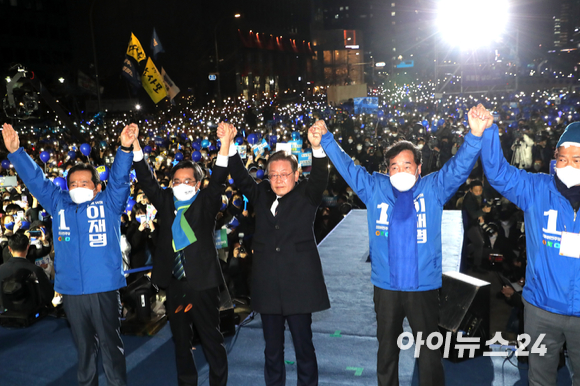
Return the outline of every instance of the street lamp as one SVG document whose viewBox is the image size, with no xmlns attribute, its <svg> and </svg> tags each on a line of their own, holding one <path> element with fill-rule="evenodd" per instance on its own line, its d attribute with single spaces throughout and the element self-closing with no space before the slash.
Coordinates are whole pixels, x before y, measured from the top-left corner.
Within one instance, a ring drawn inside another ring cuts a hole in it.
<svg viewBox="0 0 580 386">
<path fill-rule="evenodd" d="M 219 69 L 219 55 L 218 50 L 217 33 L 217 29 L 221 22 L 229 17 L 225 17 L 217 21 L 214 29 L 214 39 L 215 51 L 216 67 L 217 81 L 218 107 L 222 107 L 221 106 L 223 102 L 221 94 L 221 75 Z M 241 14 L 238 13 L 233 15 L 235 19 L 236 18 L 240 18 Z"/>
</svg>

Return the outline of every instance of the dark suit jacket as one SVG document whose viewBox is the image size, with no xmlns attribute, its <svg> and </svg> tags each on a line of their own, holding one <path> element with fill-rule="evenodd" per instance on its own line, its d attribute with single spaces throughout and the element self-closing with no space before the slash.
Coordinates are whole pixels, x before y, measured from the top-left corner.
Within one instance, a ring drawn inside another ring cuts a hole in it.
<svg viewBox="0 0 580 386">
<path fill-rule="evenodd" d="M 313 165 L 310 178 L 297 183 L 294 189 L 279 199 L 278 214 L 274 218 L 270 209 L 276 198 L 268 180 L 256 183 L 245 168 L 239 156 L 235 155 L 229 158 L 228 168 L 236 184 L 253 205 L 256 213 L 256 228 L 252 245 L 254 250 L 252 272 L 252 308 L 260 313 L 288 315 L 310 313 L 330 308 L 329 300 L 313 230 L 314 219 L 328 180 L 328 158 L 313 158 Z"/>
<path fill-rule="evenodd" d="M 214 166 L 208 187 L 199 191 L 198 196 L 184 215 L 195 234 L 197 241 L 185 248 L 185 270 L 186 276 L 192 288 L 199 291 L 219 286 L 224 282 L 218 259 L 214 236 L 215 224 L 215 218 L 221 207 L 221 195 L 223 184 L 227 177 L 227 168 Z M 175 255 L 172 245 L 173 236 L 171 228 L 175 217 L 175 209 L 172 188 L 163 190 L 154 176 L 146 160 L 134 163 L 137 178 L 145 194 L 158 211 L 157 216 L 157 243 L 153 258 L 152 282 L 162 288 L 167 288 L 170 283 L 175 262 Z"/>
<path fill-rule="evenodd" d="M 32 272 L 36 277 L 38 281 L 40 292 L 40 305 L 49 306 L 54 296 L 53 286 L 42 268 L 36 265 L 25 258 L 17 257 L 12 257 L 0 267 L 0 285 L 3 280 L 13 275 L 22 269 Z"/>
</svg>

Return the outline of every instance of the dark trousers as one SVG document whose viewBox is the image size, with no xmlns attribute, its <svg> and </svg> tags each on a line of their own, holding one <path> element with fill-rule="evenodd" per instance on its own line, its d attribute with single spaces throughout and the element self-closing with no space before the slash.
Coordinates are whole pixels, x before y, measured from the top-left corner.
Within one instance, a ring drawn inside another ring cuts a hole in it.
<svg viewBox="0 0 580 386">
<path fill-rule="evenodd" d="M 576 386 L 580 385 L 580 318 L 576 316 L 569 316 L 552 313 L 535 306 L 523 299 L 524 305 L 525 331 L 531 338 L 527 351 L 532 351 L 531 347 L 536 344 L 541 334 L 545 334 L 541 341 L 547 352 L 543 354 L 529 353 L 529 364 L 528 377 L 530 386 L 557 385 L 559 359 L 562 347 L 566 342 L 568 357 L 568 368 L 571 374 L 572 385 Z"/>
<path fill-rule="evenodd" d="M 200 291 L 193 290 L 187 281 L 179 281 L 173 278 L 167 290 L 167 313 L 175 347 L 176 364 L 178 377 L 178 386 L 196 386 L 198 381 L 198 374 L 192 352 L 192 342 L 194 331 L 199 338 L 203 351 L 210 368 L 209 382 L 211 386 L 223 386 L 227 385 L 228 371 L 227 354 L 224 344 L 224 338 L 220 331 L 220 316 L 219 312 L 220 294 L 218 287 Z"/>
<path fill-rule="evenodd" d="M 471 243 L 471 247 L 473 251 L 473 267 L 481 268 L 484 252 L 484 237 L 482 229 L 478 224 L 469 228 L 467 232 L 467 235 Z"/>
<path fill-rule="evenodd" d="M 74 342 L 78 352 L 78 367 L 77 378 L 80 386 L 98 386 L 98 356 L 99 348 L 102 348 L 102 359 L 104 370 L 109 386 L 123 386 L 127 385 L 126 374 L 126 365 L 123 344 L 120 333 L 120 320 L 122 307 L 121 305 L 119 291 L 111 291 L 100 293 L 81 295 L 63 295 L 63 306 L 70 324 Z"/>
<path fill-rule="evenodd" d="M 276 314 L 262 314 L 261 316 L 263 327 L 263 332 L 266 345 L 264 353 L 265 355 L 265 366 L 264 370 L 265 378 L 265 382 L 267 386 L 284 386 L 286 383 L 286 375 L 284 357 L 284 323 L 287 321 L 291 333 L 296 355 L 297 365 L 297 386 L 313 386 L 318 385 L 318 372 L 317 361 L 314 346 L 312 340 L 312 332 L 311 328 L 312 318 L 311 314 L 301 314 L 284 316 Z"/>
<path fill-rule="evenodd" d="M 377 374 L 379 386 L 394 386 L 399 385 L 398 371 L 400 350 L 397 344 L 397 339 L 403 331 L 403 321 L 406 315 L 416 341 L 418 331 L 423 333 L 421 339 L 425 340 L 433 332 L 438 332 L 439 304 L 439 294 L 438 290 L 414 292 L 392 291 L 374 287 L 374 299 L 377 322 L 377 337 L 379 344 L 377 360 Z M 418 361 L 420 386 L 445 385 L 441 353 L 439 349 L 429 350 L 424 344 L 420 349 Z"/>
</svg>

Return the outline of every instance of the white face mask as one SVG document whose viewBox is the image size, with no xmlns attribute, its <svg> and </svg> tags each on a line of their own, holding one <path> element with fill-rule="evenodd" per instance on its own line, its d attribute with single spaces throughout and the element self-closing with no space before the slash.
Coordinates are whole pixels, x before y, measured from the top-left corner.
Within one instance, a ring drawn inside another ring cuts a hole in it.
<svg viewBox="0 0 580 386">
<path fill-rule="evenodd" d="M 574 187 L 572 186 L 580 185 L 580 169 L 575 168 L 571 166 L 567 166 L 563 168 L 556 168 L 556 173 L 559 179 L 569 188 Z"/>
<path fill-rule="evenodd" d="M 419 150 L 423 150 L 422 149 L 424 145 L 425 144 L 418 144 L 417 147 Z"/>
<path fill-rule="evenodd" d="M 173 193 L 175 197 L 178 201 L 187 201 L 194 197 L 196 193 L 196 187 L 194 186 L 190 186 L 186 184 L 182 183 L 176 187 L 173 187 Z"/>
<path fill-rule="evenodd" d="M 349 138 L 348 141 L 349 144 L 353 143 L 353 139 Z"/>
<path fill-rule="evenodd" d="M 361 145 L 357 145 L 356 149 L 357 147 L 357 151 L 358 149 L 360 152 L 360 149 L 361 151 L 363 146 Z"/>
<path fill-rule="evenodd" d="M 399 172 L 389 177 L 390 181 L 394 188 L 401 192 L 405 192 L 411 189 L 414 185 L 416 181 L 416 175 L 404 172 Z"/>
<path fill-rule="evenodd" d="M 80 187 L 70 190 L 69 193 L 72 201 L 77 204 L 81 204 L 90 201 L 94 198 L 94 190 Z"/>
</svg>

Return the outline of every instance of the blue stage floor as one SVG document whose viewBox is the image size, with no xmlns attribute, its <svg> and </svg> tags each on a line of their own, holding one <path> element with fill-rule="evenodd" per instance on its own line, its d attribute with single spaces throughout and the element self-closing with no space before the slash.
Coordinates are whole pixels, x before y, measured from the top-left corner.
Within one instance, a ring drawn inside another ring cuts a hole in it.
<svg viewBox="0 0 580 386">
<path fill-rule="evenodd" d="M 370 264 L 365 262 L 368 251 L 366 211 L 354 211 L 319 245 L 332 309 L 313 315 L 314 342 L 318 357 L 320 385 L 328 386 L 347 385 L 376 385 L 376 323 L 372 300 L 372 286 L 370 282 Z M 66 320 L 48 317 L 31 327 L 20 330 L 0 329 L 0 386 L 67 386 L 76 384 L 76 352 Z M 177 385 L 172 341 L 169 326 L 165 326 L 158 334 L 152 337 L 124 336 L 127 361 L 129 385 Z M 527 365 L 518 365 L 514 357 L 511 363 L 502 358 L 479 357 L 457 364 L 444 360 L 447 385 L 499 386 L 508 385 L 527 385 Z M 237 336 L 227 338 L 226 342 L 229 350 L 229 386 L 263 386 L 263 343 L 260 318 L 258 317 L 240 329 Z M 418 373 L 413 356 L 413 349 L 401 352 L 399 367 L 400 385 L 418 385 Z M 286 332 L 287 385 L 296 385 L 296 363 L 290 333 Z M 200 386 L 207 386 L 208 369 L 199 345 L 195 353 L 201 380 Z M 571 385 L 569 374 L 565 366 L 559 373 L 558 385 Z M 107 385 L 101 369 L 99 385 Z"/>
</svg>

